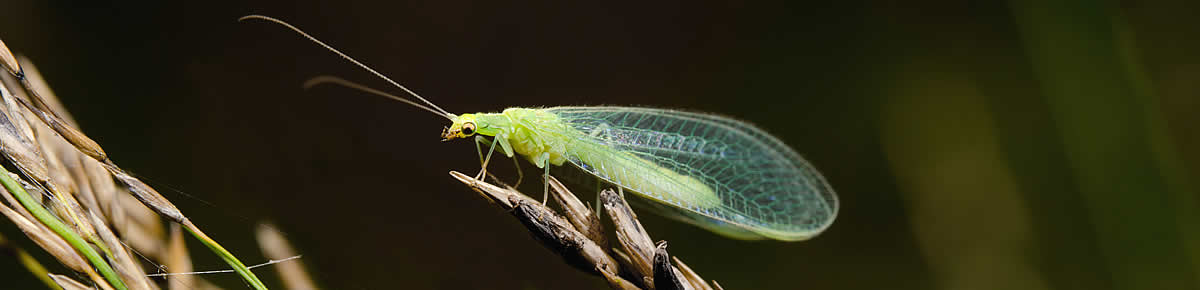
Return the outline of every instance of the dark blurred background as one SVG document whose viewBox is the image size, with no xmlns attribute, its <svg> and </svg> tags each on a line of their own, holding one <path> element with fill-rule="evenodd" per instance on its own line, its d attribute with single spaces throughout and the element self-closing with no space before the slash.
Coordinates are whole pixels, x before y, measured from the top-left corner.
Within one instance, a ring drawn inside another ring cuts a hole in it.
<svg viewBox="0 0 1200 290">
<path fill-rule="evenodd" d="M 0 4 L 0 38 L 16 53 L 30 57 L 81 125 L 119 164 L 147 179 L 211 235 L 249 264 L 264 262 L 252 237 L 255 222 L 270 220 L 298 247 L 319 284 L 332 289 L 537 289 L 606 288 L 601 279 L 575 271 L 533 241 L 518 223 L 445 174 L 451 169 L 474 173 L 479 167 L 472 142 L 438 142 L 444 120 L 400 103 L 333 86 L 303 90 L 299 84 L 311 77 L 329 73 L 395 92 L 387 84 L 276 24 L 235 21 L 244 14 L 263 14 L 289 21 L 455 112 L 497 111 L 509 106 L 636 105 L 714 112 L 754 122 L 787 142 L 819 168 L 838 192 L 843 205 L 837 221 L 827 232 L 807 242 L 735 241 L 645 213 L 642 220 L 656 238 L 672 241 L 670 250 L 703 276 L 735 289 L 1200 289 L 1200 199 L 1195 182 L 1200 165 L 1200 2 L 1011 1 L 986 3 L 938 1 L 804 3 L 800 1 L 579 2 L 537 1 L 515 4 L 482 1 L 175 1 L 124 3 L 7 0 Z M 37 281 L 10 261 L 2 261 L 6 288 L 38 287 Z M 197 270 L 224 269 L 223 263 L 190 240 Z M 243 286 L 232 273 L 204 276 L 233 289 Z M 495 174 L 512 178 L 512 166 L 506 161 L 493 164 Z M 278 283 L 270 267 L 257 270 L 269 285 Z"/>
</svg>

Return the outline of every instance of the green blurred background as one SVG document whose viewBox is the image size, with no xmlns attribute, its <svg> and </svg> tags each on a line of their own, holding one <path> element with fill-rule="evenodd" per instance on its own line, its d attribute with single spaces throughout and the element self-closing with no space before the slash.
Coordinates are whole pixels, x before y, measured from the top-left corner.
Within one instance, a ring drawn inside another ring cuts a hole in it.
<svg viewBox="0 0 1200 290">
<path fill-rule="evenodd" d="M 314 75 L 331 74 L 385 88 L 386 84 L 276 24 L 234 21 L 244 14 L 264 14 L 289 21 L 430 98 L 451 112 L 497 111 L 509 106 L 639 105 L 713 112 L 754 122 L 793 146 L 822 171 L 842 199 L 840 217 L 828 231 L 809 242 L 738 242 L 647 214 L 642 219 L 656 239 L 669 239 L 672 251 L 705 277 L 734 289 L 1200 289 L 1200 199 L 1196 181 L 1200 160 L 1200 1 L 1015 1 L 983 3 L 952 1 L 871 1 L 824 3 L 789 1 L 578 2 L 535 1 L 510 5 L 488 1 L 176 1 L 125 3 L 5 0 L 0 5 L 0 37 L 14 52 L 31 57 L 84 129 L 124 167 L 141 175 L 247 263 L 263 262 L 252 237 L 254 223 L 269 219 L 296 244 L 320 284 L 332 289 L 539 289 L 606 288 L 602 280 L 576 271 L 531 240 L 521 226 L 446 174 L 450 169 L 471 172 L 479 168 L 471 142 L 438 142 L 444 120 L 396 102 L 332 86 L 304 91 L 299 84 Z M 5 288 L 37 287 L 38 283 L 11 260 L 0 262 Z M 223 263 L 191 242 L 197 270 L 224 269 Z M 234 289 L 242 285 L 232 273 L 204 276 Z M 514 176 L 508 161 L 492 166 L 499 176 Z M 262 267 L 259 276 L 276 285 L 273 271 Z"/>
</svg>

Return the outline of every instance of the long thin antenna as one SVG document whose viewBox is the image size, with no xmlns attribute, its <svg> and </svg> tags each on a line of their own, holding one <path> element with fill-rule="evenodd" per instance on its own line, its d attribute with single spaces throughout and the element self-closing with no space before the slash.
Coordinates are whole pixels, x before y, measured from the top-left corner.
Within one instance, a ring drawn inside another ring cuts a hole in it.
<svg viewBox="0 0 1200 290">
<path fill-rule="evenodd" d="M 400 84 L 362 63 L 319 40 L 296 27 L 281 20 L 266 16 L 260 15 L 247 15 L 238 19 L 238 21 L 243 21 L 247 19 L 260 19 L 276 23 L 284 26 L 298 33 L 308 39 L 329 50 L 392 84 L 437 110 L 441 114 L 449 118 L 452 114 L 443 109 Z"/>
<path fill-rule="evenodd" d="M 439 112 L 431 108 L 403 98 L 391 94 L 340 78 L 332 76 L 319 76 L 308 80 L 302 85 L 306 90 L 314 86 L 325 83 L 332 83 L 385 97 L 411 105 L 454 121 L 452 115 Z"/>
</svg>

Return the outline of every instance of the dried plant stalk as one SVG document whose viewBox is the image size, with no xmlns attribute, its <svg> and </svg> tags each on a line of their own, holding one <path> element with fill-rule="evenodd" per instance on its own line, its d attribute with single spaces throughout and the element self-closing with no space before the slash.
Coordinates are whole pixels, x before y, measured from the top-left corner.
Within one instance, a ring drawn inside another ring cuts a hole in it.
<svg viewBox="0 0 1200 290">
<path fill-rule="evenodd" d="M 32 221 L 32 216 L 28 217 L 22 216 L 12 209 L 6 206 L 0 206 L 0 212 L 11 221 L 34 242 L 54 256 L 67 267 L 80 272 L 88 272 L 92 270 L 87 264 L 83 257 L 79 256 L 77 252 L 73 251 L 65 241 L 40 224 Z M 4 195 L 8 195 L 7 191 L 4 191 Z"/>
<path fill-rule="evenodd" d="M 229 264 L 250 285 L 257 289 L 267 288 L 244 264 L 206 235 L 175 206 L 151 187 L 117 166 L 98 144 L 80 130 L 33 65 L 27 59 L 16 57 L 0 41 L 0 64 L 6 73 L 0 73 L 0 156 L 21 174 L 12 174 L 0 169 L 1 197 L 0 214 L 15 224 L 33 241 L 70 269 L 88 275 L 90 286 L 59 275 L 45 276 L 61 287 L 71 289 L 157 289 L 158 285 L 148 278 L 145 271 L 126 245 L 157 261 L 171 261 L 173 268 L 190 269 L 190 261 L 180 258 L 182 241 L 177 239 L 171 255 L 166 254 L 168 242 L 160 218 L 167 218 L 196 238 Z M 212 287 L 197 277 L 168 277 L 176 288 Z M 29 265 L 30 270 L 37 273 L 36 266 Z"/>
<path fill-rule="evenodd" d="M 84 284 L 74 280 L 66 276 L 57 274 L 49 274 L 50 278 L 60 287 L 65 290 L 89 290 L 95 289 Z"/>
<path fill-rule="evenodd" d="M 298 256 L 296 251 L 283 235 L 270 224 L 263 223 L 258 226 L 256 233 L 258 241 L 261 249 L 267 258 L 274 261 L 287 259 Z M 303 290 L 319 289 L 318 288 L 310 275 L 306 271 L 303 263 L 299 261 L 289 263 L 281 264 L 276 268 L 286 289 Z"/>
<path fill-rule="evenodd" d="M 0 40 L 0 65 L 12 75 L 17 75 L 21 72 L 20 67 L 16 60 L 14 56 L 4 43 Z"/>
<path fill-rule="evenodd" d="M 171 225 L 170 235 L 167 247 L 166 267 L 169 273 L 185 273 L 193 271 L 192 262 L 183 237 L 183 232 L 178 225 Z M 176 290 L 190 289 L 195 282 L 195 277 L 188 275 L 178 275 L 169 280 L 167 289 Z"/>
<path fill-rule="evenodd" d="M 603 233 L 603 227 L 597 215 L 556 179 L 552 177 L 548 178 L 556 200 L 564 210 L 565 215 L 560 215 L 551 209 L 510 187 L 501 187 L 475 179 L 461 173 L 453 171 L 449 174 L 467 185 L 495 204 L 511 212 L 542 245 L 559 255 L 570 265 L 585 272 L 603 276 L 613 289 L 714 289 L 676 257 L 672 258 L 667 254 L 665 241 L 655 245 L 622 196 L 607 188 L 600 193 L 604 208 L 612 219 L 622 252 L 607 247 L 608 242 Z M 672 260 L 684 269 L 672 265 Z"/>
</svg>

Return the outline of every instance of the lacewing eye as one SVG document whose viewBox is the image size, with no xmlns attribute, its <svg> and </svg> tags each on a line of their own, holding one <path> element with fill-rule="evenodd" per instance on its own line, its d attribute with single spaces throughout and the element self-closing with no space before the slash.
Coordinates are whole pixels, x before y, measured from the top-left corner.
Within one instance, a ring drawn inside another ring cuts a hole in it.
<svg viewBox="0 0 1200 290">
<path fill-rule="evenodd" d="M 466 122 L 462 127 L 461 132 L 462 132 L 464 136 L 470 136 L 474 134 L 475 132 L 475 124 L 471 122 Z"/>
</svg>

